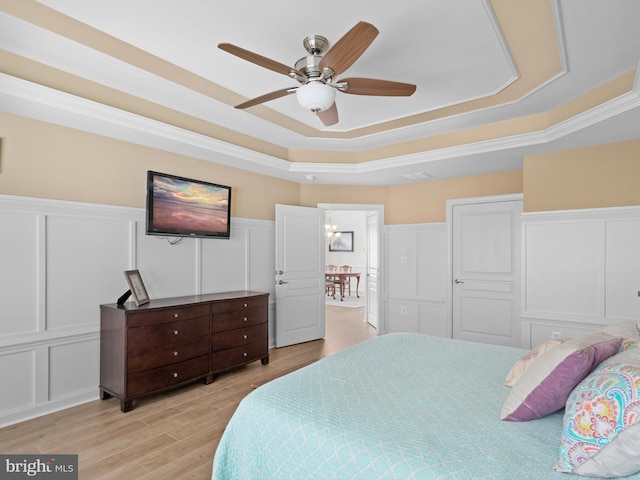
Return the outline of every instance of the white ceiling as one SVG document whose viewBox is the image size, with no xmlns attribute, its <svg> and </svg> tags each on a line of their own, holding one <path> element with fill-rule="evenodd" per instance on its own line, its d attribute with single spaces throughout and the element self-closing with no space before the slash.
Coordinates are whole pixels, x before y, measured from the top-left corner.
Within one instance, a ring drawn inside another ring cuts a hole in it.
<svg viewBox="0 0 640 480">
<path fill-rule="evenodd" d="M 0 109 L 301 182 L 386 185 L 410 182 L 401 175 L 425 172 L 433 179 L 519 169 L 525 154 L 640 138 L 639 81 L 623 95 L 531 132 L 479 138 L 442 143 L 447 136 L 490 124 L 524 118 L 557 109 L 638 67 L 640 56 L 640 2 L 633 0 L 534 0 L 552 11 L 552 23 L 533 16 L 530 24 L 504 14 L 509 10 L 487 0 L 404 0 L 400 2 L 341 1 L 331 0 L 309 5 L 294 0 L 213 2 L 208 0 L 21 0 L 21 7 L 0 5 L 0 47 L 7 52 L 206 122 L 242 134 L 238 141 L 172 126 L 131 109 L 131 113 L 83 98 L 81 90 L 59 91 L 45 79 L 0 76 Z M 294 80 L 219 50 L 216 45 L 226 41 L 290 66 L 306 54 L 301 42 L 307 34 L 324 35 L 333 44 L 361 19 L 373 24 L 381 32 L 364 54 L 341 77 L 366 77 L 417 84 L 416 94 L 408 98 L 337 94 L 340 123 L 327 128 L 310 112 L 302 110 L 293 94 L 243 111 L 232 107 L 243 100 L 298 84 Z M 538 48 L 525 31 L 527 27 L 556 41 L 560 68 L 554 75 L 533 84 L 513 98 L 501 99 L 500 95 L 531 77 L 534 65 L 545 65 L 547 50 Z M 179 68 L 182 76 L 165 75 L 147 64 L 145 53 Z M 284 152 L 312 151 L 313 163 L 301 155 L 288 158 L 254 147 L 256 139 Z M 99 42 L 101 31 L 126 43 L 120 56 Z M 84 32 L 66 16 L 94 28 Z M 211 94 L 192 86 L 203 79 Z M 62 14 L 48 18 L 48 7 Z M 318 161 L 325 151 L 329 161 Z M 434 147 L 423 139 L 433 139 Z"/>
</svg>

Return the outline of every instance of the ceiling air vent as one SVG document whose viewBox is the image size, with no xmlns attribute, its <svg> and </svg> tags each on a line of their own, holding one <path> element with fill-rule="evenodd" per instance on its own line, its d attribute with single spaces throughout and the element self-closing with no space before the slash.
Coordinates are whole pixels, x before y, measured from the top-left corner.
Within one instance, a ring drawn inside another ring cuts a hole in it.
<svg viewBox="0 0 640 480">
<path fill-rule="evenodd" d="M 402 178 L 408 181 L 417 181 L 426 180 L 432 177 L 428 174 L 423 172 L 416 172 L 418 173 L 413 173 L 409 174 L 401 175 Z"/>
</svg>

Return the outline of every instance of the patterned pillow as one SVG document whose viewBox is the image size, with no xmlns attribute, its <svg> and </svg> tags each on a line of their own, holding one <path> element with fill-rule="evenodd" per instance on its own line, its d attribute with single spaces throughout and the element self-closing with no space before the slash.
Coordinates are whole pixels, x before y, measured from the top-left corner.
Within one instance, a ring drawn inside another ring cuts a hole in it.
<svg viewBox="0 0 640 480">
<path fill-rule="evenodd" d="M 600 365 L 574 389 L 567 400 L 564 419 L 559 461 L 554 468 L 561 472 L 570 472 L 582 475 L 600 477 L 606 476 L 610 477 L 626 476 L 640 471 L 640 349 L 633 349 L 615 355 Z"/>
<path fill-rule="evenodd" d="M 568 338 L 564 339 L 552 339 L 542 342 L 517 361 L 510 370 L 505 380 L 504 385 L 508 387 L 513 387 L 524 373 L 539 356 L 545 353 L 568 339 Z"/>
<path fill-rule="evenodd" d="M 584 378 L 603 360 L 616 354 L 623 339 L 600 332 L 596 332 L 574 337 L 555 347 L 538 357 L 534 361 L 511 390 L 503 406 L 500 416 L 501 420 L 516 421 L 525 421 L 543 417 L 564 407 L 567 399 L 574 387 Z"/>
</svg>

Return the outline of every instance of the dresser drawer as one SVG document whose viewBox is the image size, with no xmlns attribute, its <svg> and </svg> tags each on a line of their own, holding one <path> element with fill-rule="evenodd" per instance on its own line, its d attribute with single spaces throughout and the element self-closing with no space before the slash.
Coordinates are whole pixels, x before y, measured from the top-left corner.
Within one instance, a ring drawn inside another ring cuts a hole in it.
<svg viewBox="0 0 640 480">
<path fill-rule="evenodd" d="M 205 335 L 189 341 L 149 348 L 141 348 L 137 346 L 128 350 L 128 372 L 136 372 L 173 364 L 209 353 L 209 335 Z"/>
<path fill-rule="evenodd" d="M 212 351 L 223 350 L 259 341 L 263 341 L 267 339 L 268 333 L 268 328 L 266 322 L 265 324 L 257 325 L 249 327 L 222 332 L 216 332 L 211 334 L 211 347 Z"/>
<path fill-rule="evenodd" d="M 211 371 L 216 372 L 224 370 L 263 358 L 268 355 L 268 347 L 267 342 L 261 341 L 217 352 L 211 353 Z"/>
<path fill-rule="evenodd" d="M 228 301 L 212 303 L 211 308 L 211 313 L 213 314 L 240 311 L 268 306 L 268 295 L 263 295 L 265 296 L 250 297 L 233 300 L 228 300 Z"/>
<path fill-rule="evenodd" d="M 187 381 L 192 380 L 198 377 L 207 375 L 209 370 L 209 359 L 208 354 L 200 357 L 171 365 L 128 375 L 127 388 L 127 393 L 129 397 L 145 394 L 166 388 Z"/>
<path fill-rule="evenodd" d="M 208 316 L 209 314 L 209 305 L 204 304 L 188 307 L 179 307 L 163 309 L 159 309 L 145 312 L 137 312 L 128 316 L 128 327 L 143 325 L 161 323 L 174 322 L 180 320 L 185 320 Z"/>
<path fill-rule="evenodd" d="M 224 313 L 212 315 L 211 331 L 216 332 L 256 325 L 268 322 L 268 312 L 266 308 L 255 308 L 236 312 Z"/>
<path fill-rule="evenodd" d="M 134 345 L 138 348 L 146 348 L 158 346 L 168 345 L 192 339 L 209 334 L 209 316 L 197 318 L 175 322 L 147 325 L 129 328 L 127 333 L 128 339 L 128 345 Z"/>
</svg>

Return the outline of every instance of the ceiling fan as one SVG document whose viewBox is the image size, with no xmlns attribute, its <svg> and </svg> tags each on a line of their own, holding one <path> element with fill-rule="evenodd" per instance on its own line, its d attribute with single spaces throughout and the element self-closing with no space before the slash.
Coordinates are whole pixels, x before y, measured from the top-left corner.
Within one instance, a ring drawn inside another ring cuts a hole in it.
<svg viewBox="0 0 640 480">
<path fill-rule="evenodd" d="M 222 43 L 217 46 L 223 50 L 255 64 L 290 77 L 297 81 L 302 85 L 274 91 L 239 104 L 234 108 L 243 109 L 295 93 L 300 105 L 316 114 L 326 127 L 338 123 L 338 113 L 335 101 L 336 90 L 348 94 L 382 96 L 410 96 L 415 92 L 416 86 L 411 84 L 367 78 L 346 78 L 333 82 L 334 77 L 343 73 L 363 54 L 379 33 L 376 27 L 362 20 L 352 28 L 334 45 L 330 49 L 328 40 L 324 36 L 312 35 L 304 38 L 303 45 L 309 54 L 296 62 L 293 68 L 229 43 Z"/>
</svg>

